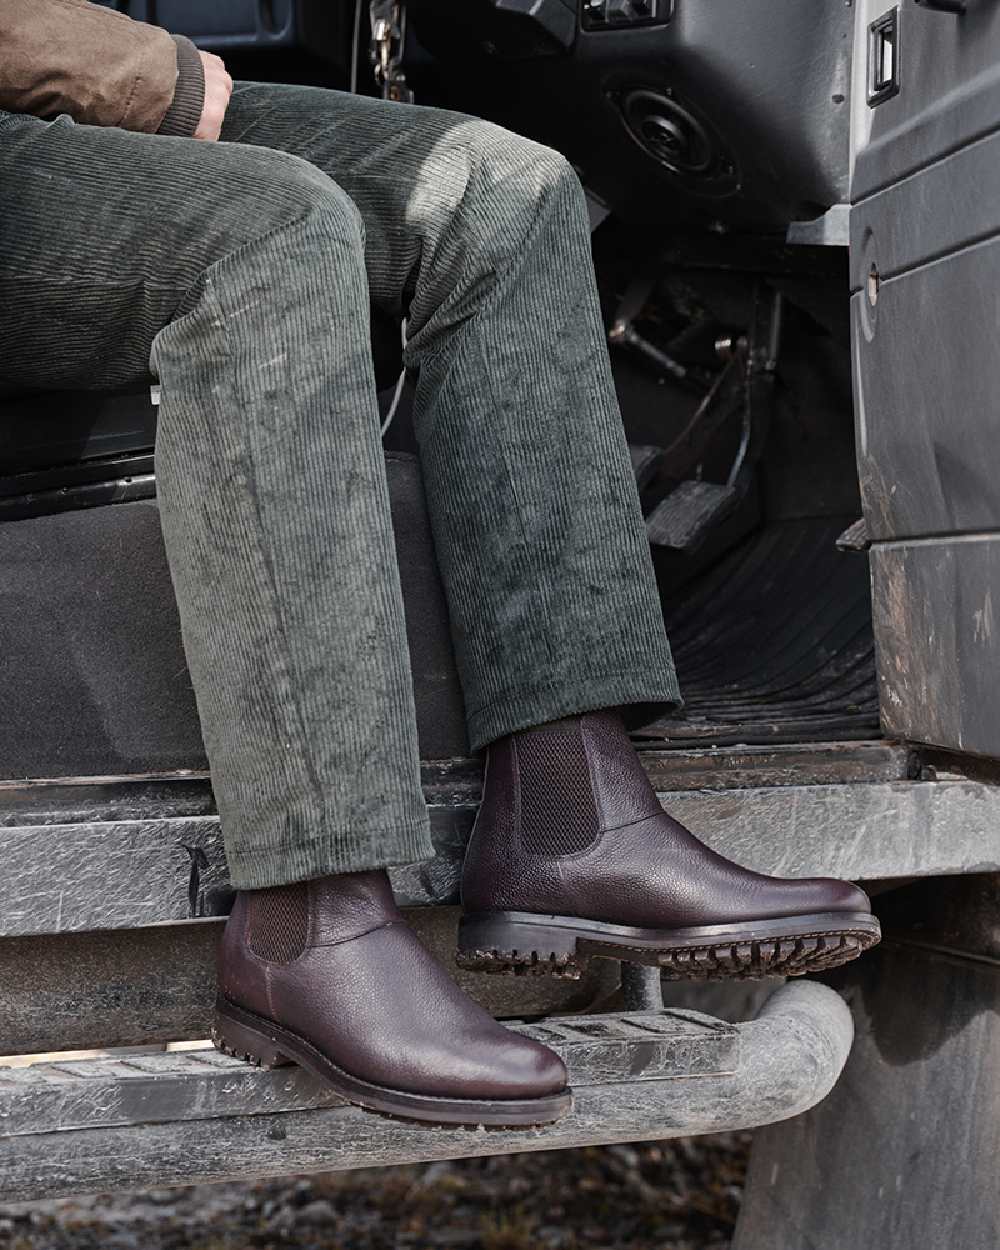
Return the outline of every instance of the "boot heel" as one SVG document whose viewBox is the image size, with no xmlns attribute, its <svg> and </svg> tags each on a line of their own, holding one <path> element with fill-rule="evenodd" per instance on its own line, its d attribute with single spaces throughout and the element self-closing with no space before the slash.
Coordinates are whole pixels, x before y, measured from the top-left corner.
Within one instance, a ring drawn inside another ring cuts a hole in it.
<svg viewBox="0 0 1000 1250">
<path fill-rule="evenodd" d="M 546 918 L 526 919 L 524 914 L 497 912 L 463 917 L 459 925 L 458 944 L 455 959 L 459 968 L 495 974 L 522 975 L 549 975 L 569 979 L 579 979 L 589 959 L 578 954 L 576 936 L 562 927 L 545 923 Z"/>
<path fill-rule="evenodd" d="M 275 1041 L 260 1030 L 235 1019 L 221 1005 L 217 1010 L 211 1037 L 214 1047 L 221 1052 L 259 1067 L 271 1069 L 293 1063 L 278 1047 Z"/>
</svg>

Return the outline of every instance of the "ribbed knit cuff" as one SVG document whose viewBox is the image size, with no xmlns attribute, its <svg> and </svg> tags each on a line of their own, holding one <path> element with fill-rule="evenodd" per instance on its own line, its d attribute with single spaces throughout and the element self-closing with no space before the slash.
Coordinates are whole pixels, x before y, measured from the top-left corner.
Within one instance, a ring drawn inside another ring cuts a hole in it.
<svg viewBox="0 0 1000 1250">
<path fill-rule="evenodd" d="M 177 77 L 173 100 L 157 130 L 158 134 L 190 137 L 194 135 L 201 117 L 204 104 L 205 85 L 203 65 L 197 49 L 193 43 L 184 36 L 174 35 L 177 59 Z"/>
</svg>

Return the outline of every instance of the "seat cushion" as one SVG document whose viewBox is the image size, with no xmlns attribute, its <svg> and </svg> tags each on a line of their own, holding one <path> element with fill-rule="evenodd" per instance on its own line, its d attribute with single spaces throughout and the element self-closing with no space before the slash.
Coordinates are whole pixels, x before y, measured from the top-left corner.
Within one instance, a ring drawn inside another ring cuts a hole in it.
<svg viewBox="0 0 1000 1250">
<path fill-rule="evenodd" d="M 0 680 L 5 714 L 0 718 L 0 778 L 117 774 L 207 767 L 194 698 L 185 663 L 174 597 L 154 498 L 0 522 Z M 413 670 L 421 753 L 424 758 L 443 758 L 467 753 L 461 692 L 452 653 L 447 613 L 433 548 L 418 463 L 413 456 L 389 452 L 386 462 Z"/>
</svg>

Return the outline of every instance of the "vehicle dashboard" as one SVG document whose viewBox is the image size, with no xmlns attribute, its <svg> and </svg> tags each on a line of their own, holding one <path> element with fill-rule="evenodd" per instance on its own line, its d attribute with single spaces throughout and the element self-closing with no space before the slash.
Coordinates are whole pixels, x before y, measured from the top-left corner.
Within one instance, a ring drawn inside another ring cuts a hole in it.
<svg viewBox="0 0 1000 1250">
<path fill-rule="evenodd" d="M 800 0 L 408 0 L 405 68 L 418 99 L 483 115 L 559 149 L 577 166 L 590 192 L 622 220 L 638 224 L 697 223 L 764 230 L 814 218 L 847 197 L 853 8 L 837 0 L 805 4 Z M 218 0 L 208 7 L 198 0 L 117 0 L 114 6 L 183 34 L 235 61 L 237 74 L 295 79 L 295 56 L 305 57 L 308 69 L 298 74 L 334 87 L 348 86 L 354 31 L 360 36 L 360 89 L 373 90 L 367 60 L 368 0 Z"/>
</svg>

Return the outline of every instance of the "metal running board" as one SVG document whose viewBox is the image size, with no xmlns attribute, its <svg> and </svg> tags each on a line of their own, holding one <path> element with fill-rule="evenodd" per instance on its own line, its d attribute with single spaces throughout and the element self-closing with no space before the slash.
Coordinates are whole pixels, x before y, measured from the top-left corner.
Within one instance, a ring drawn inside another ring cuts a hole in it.
<svg viewBox="0 0 1000 1250">
<path fill-rule="evenodd" d="M 999 870 L 1000 854 L 995 832 L 1000 816 L 1000 785 L 954 773 L 922 781 L 916 755 L 898 744 L 876 742 L 683 751 L 642 749 L 641 758 L 664 806 L 718 851 L 758 871 L 789 876 L 830 875 L 856 880 Z M 173 778 L 68 779 L 61 782 L 0 782 L 0 939 L 45 934 L 117 930 L 207 919 L 226 913 L 231 897 L 220 829 L 207 777 L 190 775 Z M 480 796 L 481 764 L 467 760 L 424 762 L 424 787 L 437 857 L 391 872 L 397 899 L 404 907 L 457 903 L 460 865 Z"/>
<path fill-rule="evenodd" d="M 595 1143 L 672 1137 L 753 1127 L 800 1114 L 828 1094 L 844 1066 L 853 1036 L 852 1018 L 842 998 L 824 985 L 802 982 L 777 989 L 756 1020 L 734 1026 L 687 1010 L 553 1018 L 515 1027 L 557 1049 L 567 1063 L 574 1089 L 574 1110 L 556 1125 L 532 1130 L 451 1129 L 389 1120 L 344 1104 L 300 1068 L 260 1070 L 207 1050 L 73 1062 L 45 1063 L 22 1069 L 0 1069 L 0 1199 L 11 1201 L 114 1189 L 199 1182 L 566 1147 Z"/>
<path fill-rule="evenodd" d="M 173 1122 L 344 1105 L 344 1100 L 328 1092 L 322 1083 L 297 1066 L 264 1070 L 208 1048 L 167 1053 L 44 1063 L 22 1068 L 0 1069 L 0 1137 L 157 1122 Z M 737 1069 L 738 1027 L 695 1012 L 666 1011 L 547 1019 L 539 1023 L 514 1025 L 515 1030 L 560 1051 L 574 1087 L 613 1083 L 628 1073 L 631 1080 L 651 1081 L 696 1076 L 732 1076 Z"/>
</svg>

